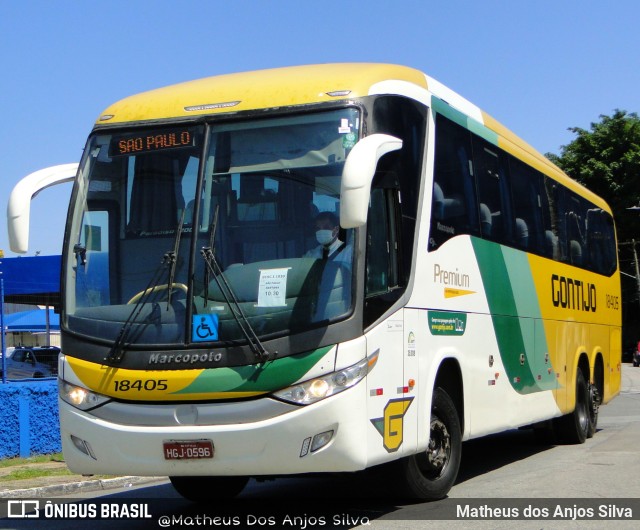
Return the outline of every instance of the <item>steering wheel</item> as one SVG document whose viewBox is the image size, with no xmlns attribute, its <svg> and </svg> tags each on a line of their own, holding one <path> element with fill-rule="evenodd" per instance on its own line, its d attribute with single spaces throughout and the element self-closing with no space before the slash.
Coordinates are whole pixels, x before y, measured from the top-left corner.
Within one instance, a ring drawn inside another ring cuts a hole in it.
<svg viewBox="0 0 640 530">
<path fill-rule="evenodd" d="M 181 283 L 173 283 L 170 288 L 168 284 L 156 285 L 138 293 L 131 298 L 126 304 L 132 304 L 136 303 L 139 299 L 149 293 L 165 290 L 172 289 L 178 289 L 183 290 L 185 294 L 188 292 L 188 288 L 185 284 Z"/>
</svg>

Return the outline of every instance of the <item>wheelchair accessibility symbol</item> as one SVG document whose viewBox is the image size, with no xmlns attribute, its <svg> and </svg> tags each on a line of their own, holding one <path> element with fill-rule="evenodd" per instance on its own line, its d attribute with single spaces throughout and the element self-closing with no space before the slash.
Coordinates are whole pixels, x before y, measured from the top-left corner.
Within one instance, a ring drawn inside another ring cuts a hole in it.
<svg viewBox="0 0 640 530">
<path fill-rule="evenodd" d="M 213 341 L 218 340 L 218 328 L 219 322 L 218 315 L 214 314 L 201 314 L 199 315 L 194 315 L 192 323 L 192 341 L 194 342 Z"/>
</svg>

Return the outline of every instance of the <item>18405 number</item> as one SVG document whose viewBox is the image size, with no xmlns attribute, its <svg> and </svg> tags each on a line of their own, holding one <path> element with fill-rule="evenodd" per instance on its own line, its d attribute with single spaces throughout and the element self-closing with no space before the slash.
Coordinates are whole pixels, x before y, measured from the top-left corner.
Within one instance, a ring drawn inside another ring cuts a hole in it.
<svg viewBox="0 0 640 530">
<path fill-rule="evenodd" d="M 143 380 L 130 380 L 124 379 L 122 380 L 115 380 L 114 383 L 115 388 L 113 389 L 117 392 L 126 392 L 132 390 L 142 391 L 143 390 L 149 391 L 158 390 L 168 390 L 168 385 L 166 379 L 155 380 L 151 379 Z"/>
</svg>

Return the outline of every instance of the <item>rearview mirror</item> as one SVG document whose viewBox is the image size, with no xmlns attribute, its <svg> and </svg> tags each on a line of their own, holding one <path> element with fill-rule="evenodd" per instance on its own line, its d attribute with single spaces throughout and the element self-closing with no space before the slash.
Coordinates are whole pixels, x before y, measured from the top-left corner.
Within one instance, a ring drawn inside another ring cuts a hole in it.
<svg viewBox="0 0 640 530">
<path fill-rule="evenodd" d="M 366 224 L 371 185 L 379 159 L 389 152 L 398 150 L 402 148 L 402 140 L 386 134 L 373 134 L 362 139 L 353 147 L 346 160 L 343 170 L 341 183 L 340 224 L 342 228 L 354 228 Z"/>
</svg>

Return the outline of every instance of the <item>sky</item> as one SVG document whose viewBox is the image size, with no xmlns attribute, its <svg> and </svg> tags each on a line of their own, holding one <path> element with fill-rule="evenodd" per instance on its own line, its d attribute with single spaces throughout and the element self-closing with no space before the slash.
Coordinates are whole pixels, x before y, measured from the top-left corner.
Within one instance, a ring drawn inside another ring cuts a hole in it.
<svg viewBox="0 0 640 530">
<path fill-rule="evenodd" d="M 221 74 L 274 67 L 333 62 L 380 62 L 407 65 L 426 72 L 479 106 L 541 152 L 556 152 L 575 138 L 569 127 L 585 127 L 618 109 L 640 112 L 640 45 L 639 33 L 640 3 L 635 0 L 532 0 L 528 1 L 500 0 L 351 0 L 347 2 L 286 0 L 112 0 L 101 2 L 78 0 L 0 0 L 0 209 L 4 212 L 11 189 L 22 177 L 45 167 L 78 161 L 95 120 L 112 102 L 139 92 L 184 81 Z M 42 190 L 32 201 L 29 255 L 55 255 L 61 252 L 71 184 Z M 0 247 L 8 258 L 18 256 L 9 250 L 5 212 L 0 217 Z"/>
</svg>

